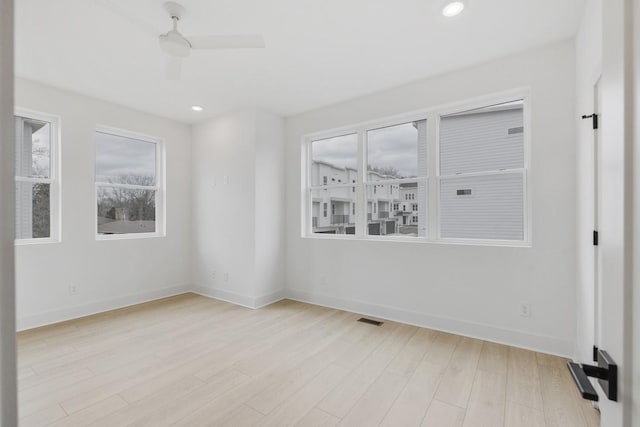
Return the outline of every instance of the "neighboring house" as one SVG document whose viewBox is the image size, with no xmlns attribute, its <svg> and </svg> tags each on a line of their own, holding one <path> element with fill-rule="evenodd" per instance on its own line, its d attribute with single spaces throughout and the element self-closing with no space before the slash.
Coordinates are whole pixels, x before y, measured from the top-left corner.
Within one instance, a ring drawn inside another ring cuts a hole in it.
<svg viewBox="0 0 640 427">
<path fill-rule="evenodd" d="M 367 213 L 368 235 L 417 234 L 418 217 L 417 184 L 412 183 L 402 184 L 372 184 L 367 187 Z M 312 198 L 312 228 L 314 233 L 337 234 L 355 234 L 355 224 L 357 196 L 356 185 L 347 187 L 329 188 L 314 191 Z M 357 180 L 357 169 L 346 167 L 342 168 L 323 161 L 313 161 L 311 169 L 311 180 L 314 184 L 330 186 L 335 185 L 355 184 Z M 374 171 L 368 171 L 368 182 L 393 178 Z"/>
</svg>

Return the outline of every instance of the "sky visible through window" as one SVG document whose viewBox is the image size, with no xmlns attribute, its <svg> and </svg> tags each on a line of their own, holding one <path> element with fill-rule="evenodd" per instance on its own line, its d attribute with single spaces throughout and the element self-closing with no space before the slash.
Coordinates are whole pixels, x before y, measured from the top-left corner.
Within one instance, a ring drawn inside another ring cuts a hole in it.
<svg viewBox="0 0 640 427">
<path fill-rule="evenodd" d="M 96 181 L 103 182 L 129 183 L 131 177 L 139 177 L 153 180 L 151 185 L 155 184 L 156 162 L 156 144 L 149 142 L 129 138 L 100 132 L 96 132 Z M 150 183 L 144 182 L 147 186 Z"/>
<path fill-rule="evenodd" d="M 368 143 L 367 150 L 368 164 L 369 168 L 380 171 L 391 172 L 396 171 L 390 175 L 394 177 L 410 178 L 418 176 L 417 172 L 418 166 L 418 131 L 413 122 L 403 124 L 376 129 L 367 132 L 367 139 Z"/>
<path fill-rule="evenodd" d="M 367 132 L 368 143 L 367 150 L 368 167 L 370 170 L 383 171 L 392 177 L 399 178 L 418 177 L 418 132 L 414 122 L 402 124 L 371 130 Z M 312 142 L 312 153 L 313 161 L 321 161 L 340 168 L 357 168 L 357 135 L 351 134 Z"/>
<path fill-rule="evenodd" d="M 357 153 L 358 149 L 357 144 L 358 139 L 356 134 L 350 134 L 321 140 L 313 141 L 312 146 L 312 155 L 313 161 L 319 161 L 327 163 L 337 167 L 343 168 L 347 167 L 357 169 Z"/>
</svg>

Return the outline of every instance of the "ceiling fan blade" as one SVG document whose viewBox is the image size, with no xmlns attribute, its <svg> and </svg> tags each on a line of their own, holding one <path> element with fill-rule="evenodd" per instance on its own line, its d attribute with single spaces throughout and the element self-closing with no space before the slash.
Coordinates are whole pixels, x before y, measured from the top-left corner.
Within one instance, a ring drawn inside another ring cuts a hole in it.
<svg viewBox="0 0 640 427">
<path fill-rule="evenodd" d="M 152 36 L 157 36 L 163 33 L 163 32 L 147 21 L 133 14 L 125 7 L 124 7 L 113 0 L 94 0 L 96 4 L 110 11 L 125 21 Z"/>
<path fill-rule="evenodd" d="M 180 79 L 181 75 L 181 68 L 182 62 L 180 58 L 174 57 L 167 57 L 166 62 L 166 76 L 168 80 L 173 80 L 175 81 Z"/>
<path fill-rule="evenodd" d="M 189 41 L 193 49 L 232 49 L 255 48 L 265 48 L 264 38 L 260 35 L 216 35 L 214 36 L 204 36 L 200 37 L 196 36 L 192 37 L 186 37 Z"/>
</svg>

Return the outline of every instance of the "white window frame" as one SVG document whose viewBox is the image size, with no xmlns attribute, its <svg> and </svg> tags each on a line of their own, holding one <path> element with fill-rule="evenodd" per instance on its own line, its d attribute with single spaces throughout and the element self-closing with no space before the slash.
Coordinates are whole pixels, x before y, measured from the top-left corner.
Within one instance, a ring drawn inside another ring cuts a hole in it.
<svg viewBox="0 0 640 427">
<path fill-rule="evenodd" d="M 95 183 L 94 194 L 94 234 L 97 241 L 127 240 L 132 239 L 161 238 L 166 237 L 166 216 L 165 145 L 162 138 L 152 136 L 141 133 L 104 125 L 97 125 L 94 130 L 94 179 Z M 124 184 L 100 182 L 96 180 L 96 148 L 95 133 L 104 133 L 116 136 L 132 139 L 155 144 L 156 150 L 156 184 L 153 186 L 148 186 Z M 147 233 L 105 234 L 99 234 L 97 217 L 98 213 L 98 189 L 101 187 L 148 190 L 152 190 L 156 192 L 155 203 L 155 232 Z"/>
<path fill-rule="evenodd" d="M 486 95 L 408 113 L 365 122 L 332 130 L 307 134 L 302 137 L 301 146 L 301 237 L 310 239 L 355 240 L 441 244 L 519 247 L 528 248 L 532 247 L 532 230 L 531 145 L 532 136 L 530 88 L 519 88 L 499 93 Z M 523 240 L 465 239 L 440 238 L 440 165 L 439 146 L 440 118 L 447 115 L 519 100 L 523 101 L 524 148 L 524 168 L 502 171 L 502 173 L 522 173 L 524 190 L 523 195 Z M 426 177 L 384 181 L 375 181 L 379 184 L 426 181 L 427 195 L 426 200 L 427 228 L 425 237 L 380 236 L 367 236 L 366 169 L 366 131 L 426 119 L 427 123 L 427 173 Z M 311 215 L 311 194 L 314 189 L 342 188 L 348 185 L 311 186 L 311 144 L 315 141 L 342 136 L 353 134 L 358 136 L 358 178 L 356 184 L 348 184 L 356 187 L 356 234 L 346 235 L 313 233 Z"/>
<path fill-rule="evenodd" d="M 14 108 L 14 121 L 16 116 L 49 123 L 51 131 L 50 150 L 50 169 L 49 178 L 32 178 L 15 175 L 14 182 L 44 183 L 50 185 L 50 236 L 46 238 L 31 238 L 15 239 L 15 245 L 24 245 L 61 243 L 61 170 L 60 166 L 61 152 L 61 120 L 60 116 L 50 114 L 19 107 Z"/>
</svg>

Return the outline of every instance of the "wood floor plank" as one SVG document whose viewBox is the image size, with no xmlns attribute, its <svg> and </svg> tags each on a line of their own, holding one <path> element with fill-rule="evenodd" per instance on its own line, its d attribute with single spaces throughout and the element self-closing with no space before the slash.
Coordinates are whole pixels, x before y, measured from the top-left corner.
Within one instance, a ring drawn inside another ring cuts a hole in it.
<svg viewBox="0 0 640 427">
<path fill-rule="evenodd" d="M 546 425 L 550 427 L 562 427 L 585 426 L 587 422 L 580 406 L 580 402 L 577 397 L 575 385 L 570 383 L 571 378 L 568 369 L 546 365 L 540 365 L 540 377 Z"/>
<path fill-rule="evenodd" d="M 372 425 L 378 425 L 384 417 L 389 409 L 393 404 L 395 400 L 407 383 L 407 377 L 384 371 L 378 378 L 367 390 L 345 417 L 344 417 L 339 425 L 343 426 Z"/>
<path fill-rule="evenodd" d="M 443 332 L 439 332 L 436 337 L 431 347 L 427 353 L 428 360 L 436 364 L 447 366 L 461 337 L 451 334 Z"/>
<path fill-rule="evenodd" d="M 393 373 L 407 377 L 411 377 L 422 360 L 425 354 L 435 339 L 438 334 L 434 331 L 420 328 L 415 333 L 396 357 L 395 357 L 387 368 L 387 372 Z"/>
<path fill-rule="evenodd" d="M 507 382 L 507 400 L 522 405 L 531 407 L 535 409 L 544 410 L 538 366 L 535 353 L 528 350 L 519 349 L 510 347 L 509 352 Z"/>
<path fill-rule="evenodd" d="M 507 375 L 508 365 L 509 347 L 504 345 L 484 341 L 478 364 L 478 369 L 499 374 Z"/>
<path fill-rule="evenodd" d="M 507 402 L 505 425 L 511 427 L 545 427 L 545 421 L 544 412 L 540 410 L 525 406 L 512 402 Z"/>
<path fill-rule="evenodd" d="M 315 408 L 310 412 L 302 419 L 296 424 L 296 427 L 332 427 L 337 425 L 340 421 L 340 419 L 317 408 Z"/>
<path fill-rule="evenodd" d="M 100 419 L 108 416 L 122 409 L 127 406 L 127 402 L 118 395 L 115 395 L 111 397 L 90 406 L 84 409 L 50 424 L 46 425 L 50 427 L 81 427 L 86 426 Z"/>
<path fill-rule="evenodd" d="M 463 425 L 465 410 L 462 408 L 439 401 L 434 399 L 429 408 L 421 425 L 423 427 L 459 427 Z"/>
<path fill-rule="evenodd" d="M 437 390 L 435 397 L 439 401 L 466 408 L 473 384 L 475 374 L 482 347 L 482 341 L 464 337 L 460 339 L 451 357 L 450 361 Z"/>
<path fill-rule="evenodd" d="M 476 373 L 463 424 L 466 427 L 491 427 L 504 425 L 505 417 L 506 393 L 506 375 L 497 373 L 490 372 L 478 369 Z"/>
<path fill-rule="evenodd" d="M 442 377 L 446 367 L 442 365 L 435 364 L 424 358 L 418 367 L 406 386 L 396 400 L 380 425 L 388 427 L 413 426 L 419 426 L 424 417 Z"/>
</svg>

